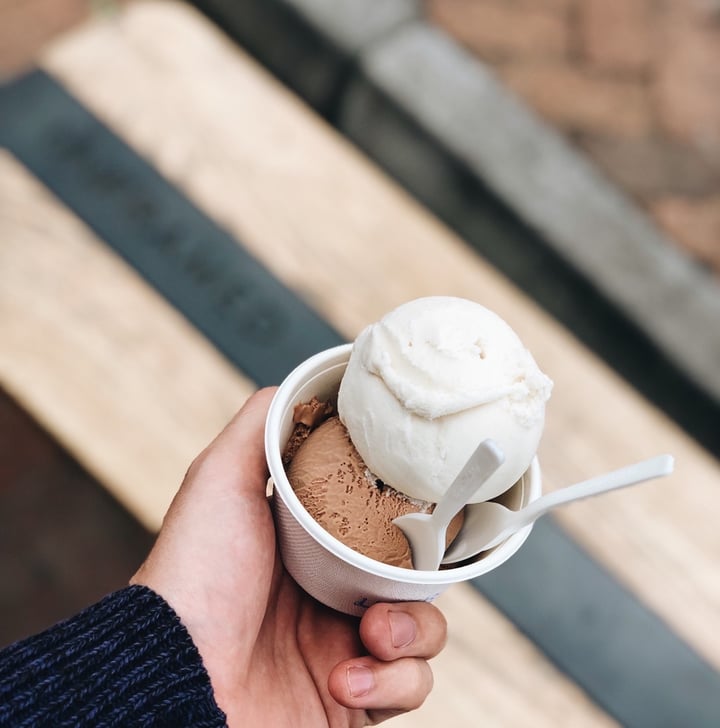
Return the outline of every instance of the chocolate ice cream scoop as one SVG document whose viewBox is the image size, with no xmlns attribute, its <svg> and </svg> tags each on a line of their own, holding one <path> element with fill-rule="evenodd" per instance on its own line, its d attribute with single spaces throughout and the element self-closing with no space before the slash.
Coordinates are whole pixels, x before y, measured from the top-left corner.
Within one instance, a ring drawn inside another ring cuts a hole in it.
<svg viewBox="0 0 720 728">
<path fill-rule="evenodd" d="M 325 421 L 310 433 L 294 455 L 287 468 L 287 476 L 296 494 L 310 515 L 332 535 L 353 549 L 369 557 L 391 565 L 412 569 L 411 551 L 407 540 L 401 530 L 391 522 L 395 517 L 415 512 L 429 512 L 434 508 L 432 504 L 410 500 L 375 479 L 353 445 L 343 424 L 336 416 Z M 456 517 L 448 530 L 448 544 L 455 538 L 462 524 L 462 513 Z"/>
</svg>

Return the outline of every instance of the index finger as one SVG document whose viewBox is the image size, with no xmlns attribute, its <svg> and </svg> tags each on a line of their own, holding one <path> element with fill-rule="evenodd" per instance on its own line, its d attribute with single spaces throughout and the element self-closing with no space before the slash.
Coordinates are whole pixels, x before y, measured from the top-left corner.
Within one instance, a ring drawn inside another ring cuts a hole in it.
<svg viewBox="0 0 720 728">
<path fill-rule="evenodd" d="M 431 604 L 423 602 L 408 602 L 404 603 L 378 603 L 369 608 L 362 618 L 360 624 L 360 638 L 371 655 L 383 661 L 390 661 L 405 657 L 417 657 L 428 659 L 437 655 L 447 643 L 447 622 L 439 609 Z"/>
</svg>

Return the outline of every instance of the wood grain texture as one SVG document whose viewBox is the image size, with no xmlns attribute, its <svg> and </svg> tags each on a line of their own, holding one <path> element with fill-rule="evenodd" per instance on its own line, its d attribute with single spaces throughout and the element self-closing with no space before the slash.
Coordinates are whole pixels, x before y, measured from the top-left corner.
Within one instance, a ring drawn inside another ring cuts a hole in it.
<svg viewBox="0 0 720 728">
<path fill-rule="evenodd" d="M 79 460 L 148 526 L 156 529 L 190 460 L 224 423 L 253 387 L 227 364 L 192 327 L 35 180 L 9 154 L 0 154 L 0 234 L 5 243 L 0 249 L 0 336 L 4 344 L 0 352 L 0 380 Z M 480 715 L 486 724 L 507 726 L 614 725 L 571 681 L 561 675 L 503 617 L 468 586 L 446 594 L 441 603 L 451 623 L 450 643 L 435 665 L 437 687 L 424 709 L 395 723 L 430 728 L 440 716 L 459 728 L 476 727 Z M 286 200 L 269 197 L 257 210 L 276 219 Z M 337 247 L 341 254 L 333 266 L 340 270 L 353 264 Z M 353 326 L 361 326 L 366 314 L 360 309 Z M 202 37 L 208 33 L 200 24 L 195 32 Z M 469 643 L 464 635 L 470 629 L 475 637 Z M 296 265 L 305 265 L 299 250 Z"/>
<path fill-rule="evenodd" d="M 5 151 L 0 154 L 0 339 L 0 383 L 101 482 L 150 529 L 156 530 L 192 458 L 215 436 L 254 388 L 180 315 L 62 206 Z"/>
<path fill-rule="evenodd" d="M 562 513 L 562 523 L 601 561 L 716 666 L 720 666 L 720 636 L 714 626 L 720 605 L 720 541 L 713 513 L 717 506 L 718 464 L 388 179 L 294 97 L 188 7 L 174 3 L 141 2 L 111 20 L 98 21 L 53 47 L 43 59 L 46 68 L 211 216 L 238 236 L 254 255 L 349 338 L 393 306 L 416 296 L 446 293 L 483 301 L 512 324 L 556 383 L 540 454 L 548 490 L 662 451 L 675 453 L 679 467 L 673 478 L 574 506 Z M 156 528 L 191 458 L 221 427 L 253 388 L 177 313 L 6 154 L 0 155 L 0 382 L 98 478 L 148 526 Z M 456 587 L 440 599 L 450 625 L 450 645 L 435 662 L 437 690 L 419 713 L 395 720 L 395 725 L 509 726 L 614 725 L 577 687 L 558 673 L 505 619 L 468 587 Z"/>
<path fill-rule="evenodd" d="M 9 243 L 0 247 L 0 268 L 3 272 L 0 290 L 0 381 L 89 471 L 150 528 L 157 529 L 187 466 L 253 389 L 163 300 L 6 153 L 0 154 L 0 236 Z M 553 727 L 583 725 L 604 728 L 616 725 L 570 680 L 554 669 L 534 646 L 468 585 L 451 589 L 439 602 L 450 624 L 449 644 L 434 664 L 436 686 L 426 705 L 419 711 L 393 721 L 396 725 L 430 728 L 442 717 L 458 728 L 474 728 L 480 715 L 488 725 Z"/>
<path fill-rule="evenodd" d="M 547 490 L 662 452 L 673 452 L 677 461 L 676 473 L 668 479 L 576 505 L 559 513 L 562 523 L 604 564 L 716 666 L 720 668 L 720 632 L 712 628 L 720 611 L 720 533 L 711 514 L 718 507 L 719 464 L 423 209 L 271 77 L 188 8 L 143 1 L 112 22 L 98 25 L 51 50 L 45 66 L 214 218 L 234 232 L 259 259 L 349 338 L 399 302 L 427 294 L 452 294 L 480 300 L 509 321 L 556 384 L 540 453 Z"/>
</svg>

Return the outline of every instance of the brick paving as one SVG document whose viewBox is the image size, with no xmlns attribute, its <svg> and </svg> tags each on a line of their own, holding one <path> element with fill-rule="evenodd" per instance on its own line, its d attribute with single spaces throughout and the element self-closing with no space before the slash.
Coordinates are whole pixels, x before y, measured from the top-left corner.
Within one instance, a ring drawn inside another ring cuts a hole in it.
<svg viewBox="0 0 720 728">
<path fill-rule="evenodd" d="M 609 178 L 628 192 L 680 246 L 720 276 L 720 0 L 425 0 L 427 16 L 496 71 L 499 77 L 534 109 L 593 159 Z"/>
<path fill-rule="evenodd" d="M 425 0 L 427 16 L 497 71 L 498 75 L 539 113 L 587 153 L 618 184 L 629 192 L 687 250 L 720 274 L 720 0 Z M 0 391 L 0 645 L 43 628 L 124 584 L 149 548 L 152 538 L 20 408 Z M 48 41 L 96 12 L 113 11 L 119 0 L 0 0 L 0 79 L 24 70 Z"/>
<path fill-rule="evenodd" d="M 37 55 L 49 43 L 61 34 L 74 28 L 94 14 L 115 12 L 125 0 L 0 0 L 0 81 L 23 72 L 32 66 Z"/>
</svg>

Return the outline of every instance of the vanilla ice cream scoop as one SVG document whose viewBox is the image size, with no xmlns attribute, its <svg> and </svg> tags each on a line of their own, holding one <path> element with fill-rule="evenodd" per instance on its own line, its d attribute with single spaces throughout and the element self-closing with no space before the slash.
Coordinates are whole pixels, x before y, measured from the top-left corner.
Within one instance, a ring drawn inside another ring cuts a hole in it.
<svg viewBox="0 0 720 728">
<path fill-rule="evenodd" d="M 483 486 L 483 499 L 492 498 L 510 488 L 528 468 L 535 453 L 543 430 L 545 405 L 553 384 L 541 371 L 514 331 L 498 316 L 478 303 L 455 297 L 426 297 L 407 302 L 364 330 L 357 338 L 338 394 L 338 414 L 370 472 L 408 497 L 437 503 L 482 439 L 492 438 L 502 449 L 506 461 Z"/>
</svg>

